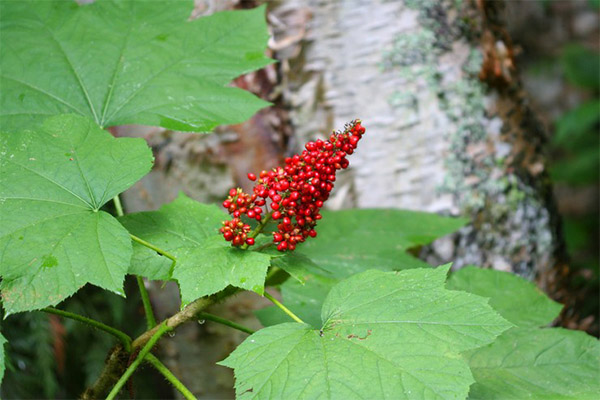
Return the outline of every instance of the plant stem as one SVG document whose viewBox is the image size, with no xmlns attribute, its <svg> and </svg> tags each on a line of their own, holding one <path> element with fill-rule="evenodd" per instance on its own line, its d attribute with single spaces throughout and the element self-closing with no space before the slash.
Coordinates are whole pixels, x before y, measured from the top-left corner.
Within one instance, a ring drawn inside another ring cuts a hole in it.
<svg viewBox="0 0 600 400">
<path fill-rule="evenodd" d="M 269 213 L 265 215 L 265 216 L 257 226 L 250 234 L 248 237 L 252 238 L 256 238 L 256 237 L 262 230 L 270 220 L 272 215 L 273 214 Z M 248 248 L 248 244 L 244 243 L 240 248 L 242 249 L 246 249 Z"/>
<path fill-rule="evenodd" d="M 264 296 L 272 302 L 289 316 L 294 320 L 299 323 L 305 323 L 300 318 L 296 316 L 293 312 L 286 307 L 280 302 L 268 293 L 265 290 L 264 295 Z"/>
<path fill-rule="evenodd" d="M 120 217 L 124 215 L 123 207 L 122 206 L 119 195 L 116 195 L 113 199 L 114 204 L 116 211 L 117 216 L 119 216 Z"/>
<path fill-rule="evenodd" d="M 98 380 L 88 387 L 82 395 L 82 399 L 87 400 L 102 398 L 117 381 L 120 375 L 125 371 L 128 354 L 118 347 L 113 349 L 107 357 L 107 360 Z M 199 298 L 188 305 L 183 309 L 162 322 L 172 329 L 174 329 L 187 322 L 197 319 L 197 315 L 209 306 L 216 303 L 241 291 L 241 289 L 229 286 L 229 287 L 214 295 L 207 297 Z M 135 350 L 145 345 L 159 329 L 160 325 L 158 325 L 137 337 L 131 344 L 131 348 Z"/>
<path fill-rule="evenodd" d="M 51 307 L 47 307 L 41 310 L 42 311 L 48 313 L 57 315 L 74 320 L 75 320 L 104 331 L 114 336 L 120 340 L 126 350 L 130 352 L 131 348 L 132 340 L 130 336 L 123 332 L 115 328 L 109 326 L 93 319 L 88 318 L 77 314 L 66 311 L 61 310 Z"/>
<path fill-rule="evenodd" d="M 198 319 L 203 320 L 208 320 L 228 326 L 246 333 L 251 334 L 255 333 L 255 331 L 241 325 L 237 323 L 220 317 L 209 313 L 202 312 L 197 315 Z"/>
<path fill-rule="evenodd" d="M 158 330 L 154 334 L 141 350 L 136 358 L 129 366 L 125 372 L 117 382 L 113 388 L 107 396 L 107 400 L 113 400 L 118 394 L 121 389 L 126 383 L 134 372 L 154 346 L 159 339 L 167 332 L 172 330 L 172 328 L 168 327 L 166 323 L 162 323 L 162 324 L 158 326 Z"/>
<path fill-rule="evenodd" d="M 132 240 L 152 250 L 153 250 L 159 254 L 166 257 L 170 259 L 174 262 L 176 262 L 176 257 L 173 255 L 161 249 L 142 239 L 130 233 L 130 236 Z"/>
<path fill-rule="evenodd" d="M 196 400 L 196 398 L 182 382 L 178 380 L 168 368 L 156 357 L 152 353 L 148 353 L 146 356 L 145 361 L 149 362 L 159 372 L 183 395 L 185 399 L 190 400 Z"/>
<path fill-rule="evenodd" d="M 132 240 L 150 249 L 155 251 L 159 254 L 168 258 L 172 260 L 172 264 L 170 268 L 169 276 L 171 276 L 176 264 L 177 260 L 175 256 L 161 249 L 142 239 L 130 233 L 130 236 Z"/>
<path fill-rule="evenodd" d="M 140 292 L 141 297 L 146 317 L 148 329 L 152 329 L 157 323 L 153 311 L 149 296 L 143 278 L 140 276 L 136 276 L 136 278 Z"/>
<path fill-rule="evenodd" d="M 136 276 L 137 281 L 145 312 L 148 328 L 149 329 L 153 328 L 156 324 L 156 322 L 150 301 L 149 296 L 144 284 L 142 277 Z M 114 204 L 116 209 L 117 216 L 122 217 L 124 214 L 122 205 L 118 194 L 113 199 Z"/>
</svg>

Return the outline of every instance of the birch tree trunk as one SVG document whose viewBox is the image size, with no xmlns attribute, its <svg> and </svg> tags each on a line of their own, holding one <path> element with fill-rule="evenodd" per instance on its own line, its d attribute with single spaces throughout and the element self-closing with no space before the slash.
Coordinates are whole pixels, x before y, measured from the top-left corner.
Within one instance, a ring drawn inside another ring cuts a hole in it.
<svg viewBox="0 0 600 400">
<path fill-rule="evenodd" d="M 325 135 L 355 118 L 361 118 L 367 130 L 359 151 L 352 156 L 351 168 L 340 177 L 328 206 L 335 208 L 360 207 L 392 207 L 468 216 L 473 222 L 458 233 L 422 250 L 422 256 L 433 265 L 453 261 L 455 269 L 469 264 L 517 273 L 530 279 L 537 278 L 541 287 L 557 298 L 566 269 L 561 262 L 563 247 L 558 219 L 547 174 L 544 147 L 546 132 L 530 109 L 513 62 L 512 45 L 503 25 L 501 1 L 469 0 L 289 0 L 269 3 L 269 20 L 273 35 L 270 46 L 279 64 L 237 80 L 237 84 L 259 93 L 276 104 L 239 126 L 221 127 L 215 135 L 201 136 L 153 130 L 137 131 L 154 146 L 158 167 L 124 198 L 129 211 L 157 208 L 160 203 L 172 200 L 180 189 L 202 201 L 217 201 L 250 170 L 255 172 L 275 166 L 287 155 L 298 151 L 304 141 Z M 206 1 L 199 5 L 200 12 L 213 12 L 217 3 Z M 215 380 L 229 386 L 231 377 L 222 378 L 223 370 Z M 197 392 L 207 398 L 217 397 L 215 391 Z M 180 369 L 199 373 L 189 366 Z"/>
</svg>

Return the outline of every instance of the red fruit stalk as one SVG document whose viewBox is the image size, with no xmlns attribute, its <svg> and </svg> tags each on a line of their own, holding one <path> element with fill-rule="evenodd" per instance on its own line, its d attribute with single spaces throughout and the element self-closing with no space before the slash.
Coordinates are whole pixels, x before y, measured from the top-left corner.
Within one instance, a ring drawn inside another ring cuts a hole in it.
<svg viewBox="0 0 600 400">
<path fill-rule="evenodd" d="M 233 246 L 254 245 L 254 239 L 250 233 L 250 226 L 240 219 L 244 215 L 251 219 L 262 221 L 264 210 L 272 209 L 270 216 L 278 222 L 277 231 L 273 233 L 273 240 L 279 251 L 294 250 L 297 244 L 305 241 L 307 237 L 315 237 L 317 234 L 314 228 L 321 217 L 320 210 L 334 186 L 337 171 L 348 167 L 349 163 L 345 156 L 352 154 L 365 131 L 360 120 L 354 120 L 345 126 L 343 131 L 333 132 L 327 141 L 319 140 L 307 143 L 302 153 L 285 159 L 285 167 L 278 167 L 270 171 L 262 171 L 259 176 L 252 195 L 244 193 L 241 189 L 231 189 L 223 205 L 234 218 L 224 222 L 220 230 L 226 240 L 231 241 Z M 247 177 L 253 181 L 257 181 L 257 176 L 251 173 Z"/>
</svg>

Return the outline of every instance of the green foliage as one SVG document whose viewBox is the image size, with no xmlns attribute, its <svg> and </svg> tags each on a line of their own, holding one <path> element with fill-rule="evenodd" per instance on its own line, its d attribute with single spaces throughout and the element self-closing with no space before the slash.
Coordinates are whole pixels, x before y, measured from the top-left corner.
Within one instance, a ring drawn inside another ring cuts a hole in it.
<svg viewBox="0 0 600 400">
<path fill-rule="evenodd" d="M 133 184 L 151 169 L 153 158 L 149 149 L 143 140 L 126 138 L 116 139 L 83 117 L 67 115 L 50 118 L 39 128 L 33 131 L 3 133 L 1 139 L 0 210 L 3 222 L 0 228 L 0 245 L 3 249 L 0 268 L 3 303 L 7 314 L 28 310 L 33 310 L 56 304 L 71 295 L 87 282 L 117 293 L 122 293 L 122 282 L 130 263 L 131 247 L 128 233 L 111 215 L 99 209 L 104 203 Z"/>
<path fill-rule="evenodd" d="M 135 244 L 130 272 L 153 279 L 175 279 L 179 284 L 183 305 L 203 296 L 215 293 L 230 285 L 254 291 L 262 295 L 265 276 L 271 261 L 271 256 L 253 251 L 244 251 L 234 248 L 224 241 L 218 230 L 226 215 L 213 205 L 204 205 L 181 194 L 176 200 L 157 211 L 136 213 L 124 217 L 120 220 L 130 232 L 175 255 L 178 260 L 172 272 L 170 260 L 145 247 Z"/>
<path fill-rule="evenodd" d="M 597 89 L 600 88 L 600 58 L 598 53 L 589 49 L 582 45 L 578 44 L 572 44 L 565 47 L 563 51 L 561 60 L 566 78 L 571 83 L 578 86 Z"/>
<path fill-rule="evenodd" d="M 551 174 L 555 181 L 563 182 L 573 185 L 584 185 L 595 184 L 600 178 L 600 138 L 598 131 L 600 124 L 600 100 L 596 99 L 584 103 L 578 107 L 568 112 L 558 119 L 556 126 L 556 132 L 553 138 L 553 146 L 562 151 L 562 158 L 552 165 Z"/>
<path fill-rule="evenodd" d="M 243 90 L 225 86 L 235 77 L 271 63 L 263 54 L 268 36 L 262 7 L 247 11 L 224 12 L 187 22 L 193 7 L 193 1 L 173 1 L 101 0 L 85 5 L 59 0 L 39 0 L 35 1 L 0 1 L 0 67 L 1 71 L 0 122 L 4 129 L 19 129 L 39 122 L 49 115 L 74 113 L 91 118 L 102 127 L 129 124 L 145 124 L 186 131 L 209 131 L 217 125 L 242 122 L 268 104 Z"/>
<path fill-rule="evenodd" d="M 286 306 L 304 321 L 313 326 L 318 326 L 321 320 L 321 311 L 322 305 L 327 295 L 331 289 L 338 281 L 334 279 L 315 275 L 310 275 L 305 278 L 305 283 L 294 280 L 288 280 L 282 284 L 280 288 L 282 297 Z M 289 317 L 277 307 L 272 306 L 255 311 L 256 316 L 265 327 L 289 321 Z"/>
<path fill-rule="evenodd" d="M 529 283 L 509 274 L 469 267 L 453 274 L 446 285 L 447 267 L 434 268 L 412 256 L 420 247 L 465 225 L 465 220 L 400 210 L 351 210 L 325 213 L 317 228 L 318 237 L 303 243 L 300 252 L 281 254 L 268 245 L 269 235 L 258 236 L 253 250 L 232 248 L 218 232 L 225 215 L 215 206 L 201 204 L 183 195 L 157 211 L 129 215 L 116 219 L 102 208 L 109 200 L 131 186 L 152 168 L 152 154 L 142 139 L 113 138 L 103 127 L 130 123 L 156 125 L 179 130 L 204 131 L 220 124 L 244 121 L 266 103 L 241 90 L 226 86 L 234 77 L 272 62 L 263 55 L 267 34 L 263 8 L 223 13 L 187 22 L 193 1 L 98 0 L 87 5 L 57 0 L 0 2 L 0 122 L 5 130 L 0 139 L 0 249 L 2 303 L 7 315 L 59 303 L 88 283 L 122 295 L 126 273 L 158 280 L 175 280 L 180 287 L 182 306 L 231 286 L 264 294 L 265 278 L 272 284 L 281 268 L 293 278 L 281 284 L 282 297 L 292 312 L 270 297 L 281 309 L 267 308 L 256 313 L 267 327 L 251 336 L 221 364 L 234 369 L 239 398 L 285 398 L 308 397 L 343 398 L 501 398 L 508 397 L 590 398 L 600 391 L 597 378 L 600 355 L 598 341 L 581 333 L 539 327 L 553 321 L 561 308 Z M 17 314 L 4 328 L 8 365 L 2 397 L 60 397 L 93 381 L 104 364 L 104 352 L 116 342 L 114 337 L 81 334 L 77 324 L 39 313 Z M 125 328 L 116 334 L 129 350 L 128 334 L 138 334 L 143 321 L 127 321 L 142 307 L 89 286 L 81 294 L 66 301 L 62 307 Z M 573 154 L 593 147 L 598 137 L 590 134 L 600 121 L 597 100 L 573 111 L 560 121 L 556 142 Z M 597 60 L 587 63 L 590 53 L 581 48 L 567 48 L 564 59 L 566 77 L 574 84 L 598 88 Z M 95 345 L 57 369 L 55 357 L 75 354 L 89 342 Z M 585 165 L 570 164 L 579 178 L 598 158 L 581 158 Z M 0 335 L 0 380 L 5 373 L 4 336 Z M 285 323 L 294 311 L 307 323 Z M 178 316 L 191 319 L 199 311 L 191 307 Z M 91 325 L 114 334 L 114 329 L 96 322 Z M 75 382 L 59 388 L 60 375 Z M 13 384 L 20 379 L 26 384 L 24 389 Z M 143 295 L 145 311 L 152 307 Z M 65 336 L 70 346 L 61 350 Z"/>
<path fill-rule="evenodd" d="M 57 368 L 53 345 L 55 331 L 50 323 L 49 316 L 41 313 L 21 313 L 9 317 L 2 326 L 3 334 L 9 342 L 4 346 L 6 369 L 0 392 L 0 398 L 5 399 L 56 398 L 60 390 L 59 384 L 56 372 Z"/>
<path fill-rule="evenodd" d="M 521 278 L 511 273 L 474 267 L 470 265 L 451 274 L 447 284 L 447 289 L 460 290 L 490 298 L 490 305 L 507 320 L 519 327 L 536 327 L 549 324 L 556 318 L 562 309 L 562 305 L 551 300 L 532 283 Z"/>
<path fill-rule="evenodd" d="M 162 206 L 158 211 L 134 213 L 120 218 L 120 222 L 133 234 L 142 238 L 167 251 L 179 248 L 201 246 L 206 239 L 216 237 L 226 215 L 215 206 L 202 204 L 180 193 L 177 199 L 171 203 Z M 133 248 L 134 252 L 128 273 L 146 277 L 155 280 L 166 280 L 170 278 L 171 260 L 159 255 L 154 251 L 135 242 Z"/>
<path fill-rule="evenodd" d="M 287 307 L 307 321 L 315 321 L 319 318 L 322 302 L 329 291 L 339 280 L 370 268 L 375 268 L 386 271 L 430 267 L 428 264 L 406 253 L 407 249 L 430 243 L 437 238 L 455 231 L 466 223 L 464 219 L 443 217 L 434 214 L 403 210 L 347 210 L 332 212 L 324 212 L 324 218 L 319 222 L 317 239 L 305 242 L 300 250 L 317 265 L 306 267 L 305 284 L 287 281 L 281 285 L 282 296 Z M 265 327 L 288 320 L 286 316 L 278 307 L 269 307 L 255 312 Z"/>
<path fill-rule="evenodd" d="M 560 310 L 560 306 L 546 297 L 532 284 L 519 277 L 503 272 L 469 267 L 452 274 L 446 286 L 450 289 L 462 290 L 476 294 L 484 293 L 490 300 L 490 305 L 505 318 L 516 325 L 502 335 L 490 345 L 465 353 L 476 382 L 469 393 L 469 399 L 543 398 L 564 399 L 588 399 L 597 398 L 600 388 L 600 342 L 584 333 L 555 328 L 537 328 L 551 322 Z"/>
<path fill-rule="evenodd" d="M 344 278 L 369 268 L 374 268 L 387 271 L 407 268 L 407 263 L 414 267 L 427 267 L 427 264 L 406 254 L 406 250 L 413 247 L 430 243 L 435 239 L 455 231 L 466 224 L 467 220 L 458 218 L 446 218 L 433 214 L 401 210 L 345 210 L 337 211 L 323 212 L 323 219 L 319 222 L 317 239 L 308 241 L 302 246 L 302 252 L 323 268 L 327 269 L 334 278 Z"/>
<path fill-rule="evenodd" d="M 576 150 L 583 144 L 589 144 L 590 140 L 589 136 L 597 136 L 597 127 L 600 122 L 600 100 L 596 99 L 584 103 L 560 117 L 556 124 L 556 132 L 553 138 L 554 145 L 563 146 L 571 150 Z"/>
<path fill-rule="evenodd" d="M 216 293 L 230 285 L 255 292 L 262 295 L 264 291 L 265 276 L 271 260 L 271 256 L 252 251 L 244 251 L 237 248 L 233 248 L 223 240 L 222 236 L 217 236 L 205 244 L 191 248 L 181 248 L 174 251 L 179 261 L 172 275 L 179 284 L 183 306 L 196 299 L 204 296 Z"/>
<path fill-rule="evenodd" d="M 266 328 L 251 336 L 220 364 L 234 368 L 236 377 L 236 391 L 238 398 L 294 398 L 322 396 L 326 398 L 410 398 L 417 396 L 436 398 L 465 397 L 473 380 L 465 362 L 457 352 L 487 344 L 511 325 L 492 310 L 482 297 L 446 290 L 444 284 L 448 268 L 414 269 L 396 273 L 371 270 L 346 279 L 333 288 L 323 304 L 321 329 L 314 329 L 308 325 L 288 323 Z"/>
<path fill-rule="evenodd" d="M 4 376 L 5 366 L 5 362 L 4 347 L 6 343 L 6 340 L 2 334 L 0 334 L 0 383 L 1 383 Z"/>
<path fill-rule="evenodd" d="M 521 328 L 510 330 L 499 337 L 494 343 L 466 354 L 472 372 L 476 382 L 471 388 L 469 399 L 515 399 L 526 398 L 549 399 L 571 399 L 576 400 L 597 399 L 600 392 L 600 343 L 594 338 L 584 333 L 557 328 L 545 329 Z"/>
</svg>

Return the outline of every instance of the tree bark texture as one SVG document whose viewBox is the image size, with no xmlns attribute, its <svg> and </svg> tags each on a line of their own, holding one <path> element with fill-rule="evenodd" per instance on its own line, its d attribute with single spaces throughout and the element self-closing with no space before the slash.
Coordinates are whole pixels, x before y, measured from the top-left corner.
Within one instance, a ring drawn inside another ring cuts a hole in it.
<svg viewBox="0 0 600 400">
<path fill-rule="evenodd" d="M 470 217 L 472 223 L 457 233 L 421 250 L 422 257 L 434 265 L 454 261 L 454 268 L 471 265 L 513 272 L 537 281 L 542 288 L 561 301 L 559 288 L 569 272 L 563 262 L 563 243 L 546 166 L 545 150 L 546 132 L 530 108 L 514 64 L 513 47 L 502 17 L 503 2 L 480 0 L 289 0 L 268 2 L 268 19 L 272 32 L 270 51 L 279 63 L 237 79 L 235 83 L 275 103 L 245 123 L 218 128 L 214 135 L 199 135 L 136 127 L 118 127 L 117 134 L 146 137 L 156 153 L 156 168 L 124 197 L 129 212 L 158 208 L 163 203 L 173 200 L 180 190 L 203 202 L 220 202 L 229 188 L 238 184 L 248 190 L 251 185 L 244 175 L 279 165 L 284 157 L 300 150 L 305 141 L 325 136 L 354 118 L 361 118 L 367 131 L 357 152 L 352 156 L 350 168 L 341 174 L 329 204 L 329 208 L 402 208 Z M 183 340 L 167 350 L 169 367 L 195 353 L 201 359 L 206 346 L 214 347 L 213 339 L 196 325 L 171 341 Z M 197 3 L 196 15 L 213 12 L 220 8 L 252 6 L 253 2 L 225 3 L 206 1 Z M 220 368 L 213 380 L 231 385 L 230 372 Z M 197 389 L 200 398 L 218 398 L 217 390 Z M 248 309 L 245 299 L 226 303 L 224 307 Z M 194 382 L 192 376 L 183 378 L 184 383 Z M 211 374 L 211 368 L 203 368 L 202 374 Z M 235 336 L 230 346 L 244 338 Z"/>
</svg>

